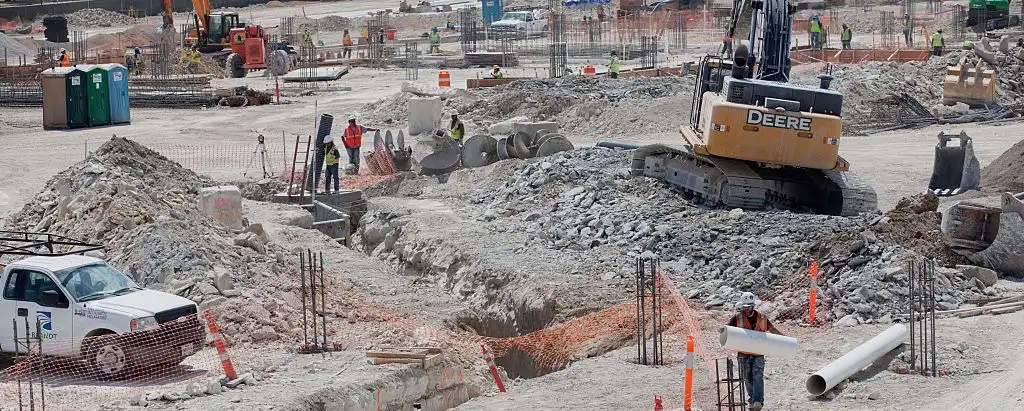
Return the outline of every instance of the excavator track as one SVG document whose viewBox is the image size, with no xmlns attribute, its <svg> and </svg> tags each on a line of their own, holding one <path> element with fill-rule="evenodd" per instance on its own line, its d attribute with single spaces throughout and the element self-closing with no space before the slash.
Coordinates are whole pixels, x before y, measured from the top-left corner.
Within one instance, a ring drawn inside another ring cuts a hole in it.
<svg viewBox="0 0 1024 411">
<path fill-rule="evenodd" d="M 669 183 L 700 200 L 704 205 L 751 209 L 777 208 L 805 212 L 847 216 L 877 210 L 877 196 L 874 190 L 856 175 L 850 172 L 824 171 L 788 167 L 782 168 L 763 168 L 752 162 L 697 154 L 688 148 L 681 149 L 662 145 L 651 145 L 636 149 L 630 171 L 635 176 L 646 176 L 660 179 Z"/>
</svg>

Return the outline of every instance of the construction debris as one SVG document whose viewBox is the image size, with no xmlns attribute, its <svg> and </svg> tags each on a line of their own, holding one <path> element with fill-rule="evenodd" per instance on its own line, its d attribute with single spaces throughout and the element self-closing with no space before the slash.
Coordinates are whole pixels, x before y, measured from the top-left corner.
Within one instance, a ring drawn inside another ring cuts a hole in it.
<svg viewBox="0 0 1024 411">
<path fill-rule="evenodd" d="M 65 15 L 69 26 L 80 28 L 102 27 L 125 26 L 135 24 L 137 20 L 126 15 L 104 9 L 91 8 L 87 8 Z"/>
</svg>

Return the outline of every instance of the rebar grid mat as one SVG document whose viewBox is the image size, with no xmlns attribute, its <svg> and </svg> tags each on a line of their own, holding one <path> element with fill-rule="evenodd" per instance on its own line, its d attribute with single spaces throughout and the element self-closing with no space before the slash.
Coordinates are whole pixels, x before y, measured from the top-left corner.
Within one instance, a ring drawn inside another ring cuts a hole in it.
<svg viewBox="0 0 1024 411">
<path fill-rule="evenodd" d="M 908 275 L 909 293 L 909 304 L 908 308 L 910 328 L 910 345 L 908 361 L 911 370 L 922 375 L 935 377 L 939 375 L 937 367 L 935 318 L 936 310 L 935 287 L 936 280 L 934 260 L 914 260 L 907 261 L 906 266 Z"/>
<path fill-rule="evenodd" d="M 913 97 L 905 93 L 895 96 L 888 96 L 865 105 L 868 109 L 864 111 L 856 111 L 845 113 L 845 117 L 849 120 L 843 123 L 844 132 L 860 134 L 865 134 L 904 128 L 917 128 L 936 123 L 937 119 L 929 110 Z"/>
</svg>

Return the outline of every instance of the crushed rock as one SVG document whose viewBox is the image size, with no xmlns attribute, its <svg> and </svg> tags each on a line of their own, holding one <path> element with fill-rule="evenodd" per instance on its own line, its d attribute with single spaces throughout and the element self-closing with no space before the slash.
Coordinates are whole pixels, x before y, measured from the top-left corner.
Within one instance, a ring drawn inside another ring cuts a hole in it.
<svg viewBox="0 0 1024 411">
<path fill-rule="evenodd" d="M 457 111 L 463 119 L 481 129 L 513 117 L 521 116 L 533 121 L 557 121 L 561 132 L 587 136 L 666 132 L 674 132 L 686 117 L 692 96 L 693 77 L 666 77 L 613 80 L 580 76 L 568 76 L 558 79 L 528 79 L 493 88 L 481 89 L 471 93 L 461 93 L 444 100 L 444 112 Z M 360 111 L 370 124 L 401 125 L 407 123 L 409 93 L 399 93 L 365 106 Z"/>
<path fill-rule="evenodd" d="M 585 261 L 594 268 L 594 281 L 612 281 L 631 271 L 634 258 L 647 251 L 659 256 L 664 270 L 687 289 L 685 297 L 701 301 L 707 307 L 728 307 L 743 291 L 751 291 L 772 302 L 768 310 L 782 320 L 800 318 L 806 314 L 807 266 L 815 257 L 822 265 L 823 298 L 828 301 L 822 313 L 834 321 L 848 316 L 857 323 L 872 322 L 889 314 L 906 310 L 906 275 L 899 276 L 904 259 L 915 254 L 915 250 L 872 231 L 872 223 L 884 217 L 876 214 L 847 217 L 801 214 L 784 211 L 754 211 L 710 209 L 692 203 L 664 183 L 648 178 L 630 178 L 627 170 L 632 152 L 587 147 L 539 159 L 502 161 L 487 167 L 455 171 L 445 185 L 435 186 L 447 202 L 468 206 L 480 225 L 526 238 L 519 250 L 526 256 L 538 250 L 554 250 Z M 979 295 L 983 290 L 956 270 L 942 267 L 943 279 L 936 288 L 943 307 L 957 307 L 963 300 Z"/>
<path fill-rule="evenodd" d="M 131 25 L 136 23 L 136 19 L 130 17 L 126 15 L 105 9 L 87 8 L 63 15 L 67 18 L 69 26 L 86 28 L 91 27 L 100 27 L 123 26 Z"/>
</svg>

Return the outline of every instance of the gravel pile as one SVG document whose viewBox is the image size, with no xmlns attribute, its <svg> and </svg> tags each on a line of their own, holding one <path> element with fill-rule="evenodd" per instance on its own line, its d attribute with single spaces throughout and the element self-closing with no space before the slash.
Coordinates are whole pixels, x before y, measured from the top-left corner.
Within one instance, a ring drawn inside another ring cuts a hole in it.
<svg viewBox="0 0 1024 411">
<path fill-rule="evenodd" d="M 511 232 L 529 233 L 530 238 L 522 248 L 539 247 L 584 254 L 619 273 L 634 255 L 653 251 L 662 261 L 665 270 L 689 289 L 686 296 L 710 307 L 730 305 L 743 291 L 751 291 L 772 302 L 763 308 L 781 319 L 801 318 L 806 311 L 807 267 L 815 257 L 820 263 L 826 304 L 821 315 L 848 323 L 871 322 L 904 309 L 907 285 L 906 276 L 901 274 L 903 259 L 915 254 L 917 243 L 900 244 L 906 235 L 925 242 L 929 237 L 913 237 L 923 231 L 938 231 L 938 219 L 921 225 L 917 219 L 890 215 L 866 215 L 850 218 L 775 211 L 711 210 L 691 203 L 663 183 L 647 178 L 629 179 L 627 169 L 631 152 L 593 148 L 576 150 L 526 162 L 502 162 L 489 168 L 454 172 L 448 184 L 460 185 L 475 182 L 479 188 L 466 197 L 477 206 L 479 220 L 496 224 Z M 955 308 L 966 299 L 979 295 L 986 286 L 966 277 L 954 269 L 941 268 L 942 279 L 937 287 L 941 309 Z"/>
<path fill-rule="evenodd" d="M 210 308 L 240 313 L 224 320 L 224 329 L 236 342 L 260 342 L 287 339 L 301 334 L 301 315 L 298 298 L 279 298 L 281 294 L 297 288 L 297 281 L 285 274 L 294 261 L 286 261 L 284 256 L 291 253 L 270 241 L 259 224 L 250 224 L 244 232 L 232 232 L 218 227 L 198 209 L 197 198 L 200 188 L 217 184 L 130 140 L 115 137 L 82 161 L 55 176 L 35 198 L 2 224 L 8 230 L 46 231 L 104 245 L 106 253 L 102 257 L 146 287 L 173 293 L 192 299 L 203 309 Z M 62 198 L 59 188 L 66 181 L 70 186 L 70 196 Z M 260 190 L 252 187 L 253 195 Z"/>
<path fill-rule="evenodd" d="M 67 19 L 69 26 L 86 28 L 87 27 L 100 27 L 125 26 L 135 24 L 136 20 L 126 15 L 104 9 L 84 9 L 65 15 Z"/>
<path fill-rule="evenodd" d="M 579 76 L 568 76 L 560 79 L 528 79 L 493 88 L 482 89 L 473 93 L 460 93 L 444 101 L 445 111 L 458 111 L 462 118 L 483 127 L 518 116 L 525 117 L 532 121 L 555 121 L 559 123 L 560 132 L 585 136 L 617 136 L 636 133 L 675 132 L 689 111 L 693 82 L 692 77 L 680 78 L 675 77 L 641 78 L 622 80 L 612 80 Z M 373 124 L 403 125 L 407 120 L 409 93 L 400 93 L 365 106 L 360 112 Z"/>
</svg>

